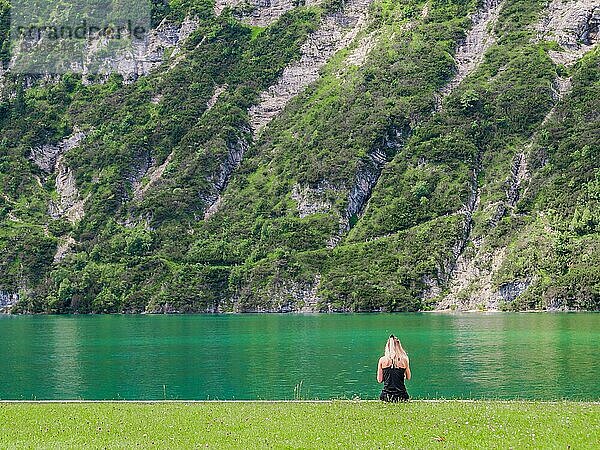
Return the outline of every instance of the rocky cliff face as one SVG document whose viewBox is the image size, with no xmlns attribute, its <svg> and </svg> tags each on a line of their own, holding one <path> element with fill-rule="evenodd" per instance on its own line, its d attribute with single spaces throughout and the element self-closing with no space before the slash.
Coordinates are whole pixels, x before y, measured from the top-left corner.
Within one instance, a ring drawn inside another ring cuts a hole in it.
<svg viewBox="0 0 600 450">
<path fill-rule="evenodd" d="M 214 17 L 202 2 L 173 17 L 189 17 L 181 24 L 167 18 L 134 50 L 106 59 L 102 70 L 121 73 L 126 83 L 91 84 L 48 74 L 26 78 L 18 90 L 12 77 L 1 102 L 0 183 L 0 310 L 19 301 L 14 292 L 28 292 L 22 307 L 64 312 L 405 311 L 427 308 L 472 309 L 596 307 L 597 297 L 598 166 L 593 160 L 598 134 L 595 84 L 599 15 L 597 2 L 582 0 L 535 2 L 520 0 L 418 1 L 348 0 L 320 5 L 314 0 L 216 0 Z M 73 134 L 58 142 L 35 144 L 72 126 Z M 88 60 L 106 50 L 104 41 L 90 43 Z M 86 60 L 76 70 L 87 75 Z M 91 167 L 71 167 L 75 160 Z M 106 148 L 110 157 L 93 153 Z"/>
<path fill-rule="evenodd" d="M 132 83 L 140 77 L 148 74 L 162 63 L 169 52 L 172 57 L 180 52 L 180 45 L 198 28 L 198 19 L 187 17 L 181 24 L 173 23 L 165 20 L 157 27 L 145 35 L 143 41 L 134 41 L 132 46 L 123 51 L 117 51 L 109 50 L 109 40 L 101 36 L 87 43 L 81 60 L 70 65 L 70 70 L 84 75 L 99 74 L 100 80 L 105 79 L 112 73 L 117 73 L 121 75 L 126 83 Z M 13 50 L 13 54 L 7 68 L 8 73 L 14 68 L 22 54 L 29 49 L 35 48 L 38 42 L 32 41 L 21 41 Z M 56 79 L 55 75 L 47 74 L 44 76 Z M 84 77 L 84 82 L 89 82 L 87 77 Z M 34 80 L 34 76 L 30 75 L 29 79 Z"/>
<path fill-rule="evenodd" d="M 452 80 L 441 91 L 441 97 L 445 97 L 466 78 L 469 74 L 473 72 L 482 61 L 485 53 L 495 40 L 493 30 L 504 2 L 501 0 L 484 0 L 481 6 L 472 17 L 472 26 L 463 42 L 457 48 L 454 56 L 456 63 L 456 73 Z"/>
<path fill-rule="evenodd" d="M 282 112 L 289 100 L 299 94 L 310 84 L 318 79 L 320 70 L 335 53 L 349 45 L 355 38 L 365 23 L 369 7 L 372 0 L 348 0 L 341 11 L 332 13 L 325 17 L 318 30 L 311 34 L 301 49 L 301 55 L 300 60 L 286 67 L 277 83 L 261 94 L 259 104 L 250 108 L 249 113 L 251 126 L 255 136 L 276 116 Z"/>
<path fill-rule="evenodd" d="M 165 20 L 155 29 L 151 30 L 144 42 L 134 46 L 133 51 L 129 54 L 124 54 L 118 59 L 107 59 L 105 67 L 107 73 L 117 72 L 121 74 L 126 82 L 131 82 L 140 77 L 148 74 L 162 64 L 169 52 L 171 58 L 177 57 L 181 50 L 181 46 L 187 39 L 198 27 L 198 19 L 190 17 L 186 17 L 181 24 L 171 23 Z M 101 44 L 98 49 L 93 49 L 92 51 L 101 51 Z M 82 68 L 85 74 L 85 66 Z"/>
<path fill-rule="evenodd" d="M 65 218 L 70 222 L 74 224 L 84 217 L 84 205 L 85 201 L 80 196 L 72 170 L 65 163 L 63 156 L 60 156 L 57 162 L 57 169 L 55 186 L 60 199 L 58 202 L 51 201 L 49 207 L 49 213 L 52 218 L 56 219 L 61 218 Z"/>
<path fill-rule="evenodd" d="M 72 252 L 74 247 L 76 243 L 75 239 L 70 236 L 66 236 L 61 239 L 56 249 L 56 252 L 53 259 L 53 263 L 60 263 L 68 254 Z"/>
<path fill-rule="evenodd" d="M 490 247 L 486 236 L 468 236 L 464 244 L 470 243 L 471 247 L 467 251 L 459 253 L 455 267 L 449 280 L 449 293 L 438 304 L 438 308 L 481 309 L 497 310 L 502 303 L 510 303 L 524 293 L 534 280 L 528 277 L 497 285 L 498 275 L 506 261 L 507 247 Z M 569 1 L 553 0 L 545 11 L 542 19 L 535 26 L 538 40 L 555 40 L 562 46 L 561 51 L 550 51 L 549 55 L 556 64 L 573 65 L 597 45 L 599 5 L 593 1 L 575 0 Z M 514 155 L 505 184 L 505 199 L 501 201 L 488 224 L 488 230 L 496 227 L 502 218 L 509 214 L 513 214 L 517 204 L 531 179 L 529 164 L 533 142 L 539 137 L 536 131 L 522 151 Z M 559 102 L 569 94 L 572 84 L 571 78 L 558 76 L 553 83 L 552 88 L 555 104 L 540 124 L 545 125 L 554 115 Z M 484 209 L 495 206 L 481 204 L 480 208 Z"/>
<path fill-rule="evenodd" d="M 535 26 L 539 40 L 556 41 L 562 47 L 562 51 L 554 51 L 549 54 L 557 64 L 572 65 L 593 47 L 598 41 L 598 37 L 600 21 L 600 7 L 595 0 L 572 0 L 568 1 L 558 0 L 553 0 L 548 7 L 543 19 Z"/>
<path fill-rule="evenodd" d="M 72 171 L 67 165 L 64 159 L 64 155 L 69 151 L 80 145 L 87 135 L 83 132 L 76 130 L 73 134 L 67 138 L 55 144 L 48 144 L 32 149 L 30 153 L 30 159 L 41 169 L 47 174 L 56 174 L 56 179 L 55 186 L 59 197 L 59 201 L 51 201 L 49 205 L 49 213 L 52 218 L 56 219 L 64 217 L 71 222 L 74 223 L 82 219 L 84 215 L 84 202 L 80 197 L 74 176 Z"/>
<path fill-rule="evenodd" d="M 15 293 L 7 292 L 9 291 L 0 291 L 0 313 L 9 313 L 13 306 L 16 305 L 19 299 L 19 295 Z"/>
<path fill-rule="evenodd" d="M 308 6 L 320 3 L 320 0 L 224 0 L 216 0 L 214 8 L 215 15 L 220 15 L 226 7 L 234 10 L 234 15 L 250 25 L 264 27 L 274 22 L 286 12 L 299 6 Z"/>
<path fill-rule="evenodd" d="M 299 60 L 287 66 L 276 83 L 261 93 L 259 103 L 249 108 L 248 113 L 250 126 L 254 141 L 258 140 L 260 132 L 272 119 L 281 114 L 287 103 L 319 78 L 319 72 L 334 54 L 348 46 L 355 38 L 365 24 L 369 6 L 372 0 L 350 0 L 343 5 L 341 10 L 326 15 L 318 29 L 309 36 L 301 48 Z M 239 165 L 250 143 L 244 135 L 246 130 L 241 130 L 242 136 L 235 142 L 228 144 L 228 156 L 221 168 L 216 180 L 211 180 L 215 192 L 205 198 L 208 206 L 204 219 L 211 218 L 220 206 L 220 194 L 226 187 L 234 171 Z M 274 17 L 265 11 L 281 11 L 267 9 L 259 9 L 265 14 L 261 21 L 272 21 Z M 209 102 L 213 104 L 221 93 L 217 90 Z"/>
<path fill-rule="evenodd" d="M 48 144 L 32 149 L 30 155 L 30 159 L 42 170 L 47 173 L 52 173 L 56 168 L 58 159 L 68 151 L 78 146 L 82 142 L 86 135 L 82 132 L 76 130 L 72 135 L 61 141 L 55 144 Z"/>
<path fill-rule="evenodd" d="M 320 281 L 320 277 L 318 274 L 312 282 L 301 282 L 290 280 L 286 280 L 275 284 L 270 287 L 267 294 L 269 298 L 269 306 L 256 308 L 245 306 L 241 308 L 238 305 L 238 312 L 271 312 L 286 313 L 295 312 L 312 313 L 320 311 L 322 299 L 318 294 L 318 289 Z"/>
<path fill-rule="evenodd" d="M 214 178 L 209 180 L 213 189 L 212 192 L 205 196 L 202 200 L 207 207 L 204 217 L 205 220 L 210 218 L 218 209 L 220 205 L 221 194 L 227 186 L 232 175 L 239 165 L 244 155 L 248 148 L 248 136 L 251 130 L 242 130 L 243 135 L 234 141 L 227 144 L 227 158 L 221 165 L 220 169 Z"/>
</svg>

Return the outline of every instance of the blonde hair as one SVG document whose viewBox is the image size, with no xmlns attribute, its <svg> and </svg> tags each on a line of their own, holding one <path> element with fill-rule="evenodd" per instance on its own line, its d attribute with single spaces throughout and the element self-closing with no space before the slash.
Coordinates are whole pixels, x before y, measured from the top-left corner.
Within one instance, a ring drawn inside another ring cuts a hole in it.
<svg viewBox="0 0 600 450">
<path fill-rule="evenodd" d="M 391 334 L 386 343 L 384 352 L 385 356 L 391 360 L 394 367 L 401 367 L 405 368 L 408 366 L 409 360 L 408 356 L 406 352 L 403 348 L 398 338 Z"/>
</svg>

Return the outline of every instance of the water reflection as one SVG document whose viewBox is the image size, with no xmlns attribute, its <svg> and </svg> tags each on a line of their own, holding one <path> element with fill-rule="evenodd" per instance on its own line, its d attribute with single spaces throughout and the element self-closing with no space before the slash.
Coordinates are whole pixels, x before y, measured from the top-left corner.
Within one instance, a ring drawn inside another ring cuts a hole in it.
<svg viewBox="0 0 600 450">
<path fill-rule="evenodd" d="M 454 345 L 456 350 L 456 358 L 461 378 L 462 392 L 463 397 L 471 397 L 474 392 L 496 392 L 498 396 L 504 394 L 508 385 L 508 381 L 512 375 L 509 368 L 510 362 L 507 357 L 507 353 L 510 352 L 506 327 L 506 315 L 499 314 L 497 315 L 486 315 L 479 318 L 479 323 L 473 323 L 474 316 L 457 316 L 452 322 L 452 326 L 455 331 Z"/>
<path fill-rule="evenodd" d="M 48 357 L 48 364 L 46 372 L 48 377 L 50 396 L 62 398 L 77 398 L 85 390 L 80 356 L 80 347 L 82 339 L 79 329 L 82 323 L 72 319 L 64 320 L 56 320 L 52 317 L 42 331 L 47 335 L 49 348 Z M 42 389 L 38 396 L 43 397 L 47 396 Z"/>
</svg>

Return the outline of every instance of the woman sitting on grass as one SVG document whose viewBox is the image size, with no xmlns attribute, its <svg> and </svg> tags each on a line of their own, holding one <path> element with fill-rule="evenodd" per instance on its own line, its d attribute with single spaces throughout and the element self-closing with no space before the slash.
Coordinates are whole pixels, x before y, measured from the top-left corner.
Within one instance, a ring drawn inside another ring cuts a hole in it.
<svg viewBox="0 0 600 450">
<path fill-rule="evenodd" d="M 380 396 L 380 400 L 390 402 L 407 401 L 409 398 L 405 385 L 404 380 L 410 380 L 411 376 L 409 365 L 409 359 L 398 338 L 391 334 L 385 346 L 384 356 L 379 359 L 377 374 L 377 380 L 379 383 L 384 382 L 384 387 Z"/>
</svg>

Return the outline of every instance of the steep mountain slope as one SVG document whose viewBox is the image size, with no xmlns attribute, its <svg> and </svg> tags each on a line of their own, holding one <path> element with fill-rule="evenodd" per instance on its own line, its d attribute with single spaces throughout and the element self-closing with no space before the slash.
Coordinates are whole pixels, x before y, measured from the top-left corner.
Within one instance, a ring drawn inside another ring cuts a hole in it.
<svg viewBox="0 0 600 450">
<path fill-rule="evenodd" d="M 43 77 L 19 76 L 10 72 L 11 54 L 2 51 L 0 122 L 0 308 L 34 312 L 316 311 L 357 310 L 600 308 L 600 169 L 599 164 L 600 54 L 597 46 L 600 6 L 592 0 L 544 1 L 506 0 L 359 0 L 312 2 L 251 2 L 190 0 L 154 5 L 155 29 L 145 47 L 150 65 L 121 64 L 120 74 L 98 77 L 84 73 Z M 5 42 L 8 4 L 2 4 L 0 38 Z"/>
</svg>

